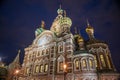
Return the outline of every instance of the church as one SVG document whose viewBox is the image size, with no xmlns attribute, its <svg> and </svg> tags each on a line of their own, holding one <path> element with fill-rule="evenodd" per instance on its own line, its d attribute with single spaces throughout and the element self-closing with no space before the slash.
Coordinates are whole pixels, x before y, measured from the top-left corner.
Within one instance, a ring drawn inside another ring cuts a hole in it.
<svg viewBox="0 0 120 80">
<path fill-rule="evenodd" d="M 109 47 L 106 42 L 96 39 L 94 35 L 94 28 L 90 25 L 88 21 L 87 20 L 87 25 L 85 30 L 88 35 L 89 39 L 87 40 L 86 41 L 80 33 L 80 30 L 79 33 L 75 27 L 75 34 L 72 34 L 70 30 L 70 29 L 72 25 L 72 21 L 66 14 L 65 10 L 64 10 L 60 8 L 57 11 L 57 16 L 54 20 L 50 28 L 50 30 L 46 30 L 45 27 L 45 22 L 43 21 L 41 22 L 41 26 L 35 30 L 35 38 L 32 43 L 32 44 L 25 48 L 24 58 L 23 63 L 20 69 L 20 73 L 18 79 L 19 80 L 118 80 L 119 76 L 112 61 L 111 55 Z"/>
</svg>

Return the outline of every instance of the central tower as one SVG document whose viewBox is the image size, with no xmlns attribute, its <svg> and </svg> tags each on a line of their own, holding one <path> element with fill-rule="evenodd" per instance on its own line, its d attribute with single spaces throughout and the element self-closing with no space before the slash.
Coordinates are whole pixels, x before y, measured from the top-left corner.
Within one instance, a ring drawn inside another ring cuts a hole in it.
<svg viewBox="0 0 120 80">
<path fill-rule="evenodd" d="M 54 20 L 50 29 L 51 31 L 56 32 L 54 33 L 58 36 L 60 36 L 70 33 L 70 28 L 72 24 L 72 22 L 70 18 L 66 16 L 66 11 L 62 9 L 61 10 L 61 6 L 57 11 L 58 15 Z"/>
</svg>

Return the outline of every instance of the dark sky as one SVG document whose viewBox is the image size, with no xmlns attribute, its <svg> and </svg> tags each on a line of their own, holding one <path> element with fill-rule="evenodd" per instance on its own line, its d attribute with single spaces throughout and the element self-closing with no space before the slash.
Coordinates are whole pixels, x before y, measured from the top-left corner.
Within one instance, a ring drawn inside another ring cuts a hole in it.
<svg viewBox="0 0 120 80">
<path fill-rule="evenodd" d="M 4 62 L 9 63 L 14 59 L 17 54 L 18 49 L 22 49 L 21 58 L 22 56 L 21 61 L 22 61 L 24 53 L 24 48 L 31 44 L 35 37 L 35 31 L 39 26 L 41 24 L 41 20 L 44 20 L 46 24 L 46 28 L 49 29 L 53 21 L 57 15 L 57 12 L 56 12 L 59 7 L 60 3 L 62 6 L 62 8 L 66 10 L 67 14 L 72 20 L 73 24 L 72 25 L 72 30 L 75 26 L 79 28 L 80 28 L 82 36 L 86 39 L 88 39 L 87 35 L 85 31 L 86 25 L 86 19 L 88 19 L 91 25 L 94 27 L 95 31 L 95 37 L 98 39 L 106 41 L 109 45 L 110 51 L 111 49 L 111 53 L 113 60 L 113 61 L 117 69 L 120 70 L 120 23 L 120 4 L 119 0 L 1 0 L 0 3 L 0 55 L 3 59 Z"/>
</svg>

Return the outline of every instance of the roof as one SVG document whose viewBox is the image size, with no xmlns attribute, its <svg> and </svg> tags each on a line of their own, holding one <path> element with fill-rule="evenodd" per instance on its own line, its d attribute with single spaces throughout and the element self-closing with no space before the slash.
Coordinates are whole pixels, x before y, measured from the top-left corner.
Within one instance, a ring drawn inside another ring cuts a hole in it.
<svg viewBox="0 0 120 80">
<path fill-rule="evenodd" d="M 86 45 L 97 43 L 103 43 L 108 44 L 104 41 L 100 40 L 93 38 L 95 39 L 90 39 L 86 41 L 85 40 Z"/>
<path fill-rule="evenodd" d="M 87 53 L 89 52 L 86 50 L 78 50 L 76 51 L 75 51 L 74 55 Z"/>
</svg>

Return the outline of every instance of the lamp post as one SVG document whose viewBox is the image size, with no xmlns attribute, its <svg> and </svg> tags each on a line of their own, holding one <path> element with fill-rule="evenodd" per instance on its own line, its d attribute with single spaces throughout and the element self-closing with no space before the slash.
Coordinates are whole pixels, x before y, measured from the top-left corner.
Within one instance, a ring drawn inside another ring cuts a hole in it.
<svg viewBox="0 0 120 80">
<path fill-rule="evenodd" d="M 67 70 L 67 65 L 65 64 L 63 65 L 64 71 L 64 80 L 66 80 L 66 76 Z"/>
<path fill-rule="evenodd" d="M 20 71 L 19 69 L 16 69 L 14 73 L 15 75 L 15 80 L 18 80 L 18 77 L 17 77 Z"/>
</svg>

